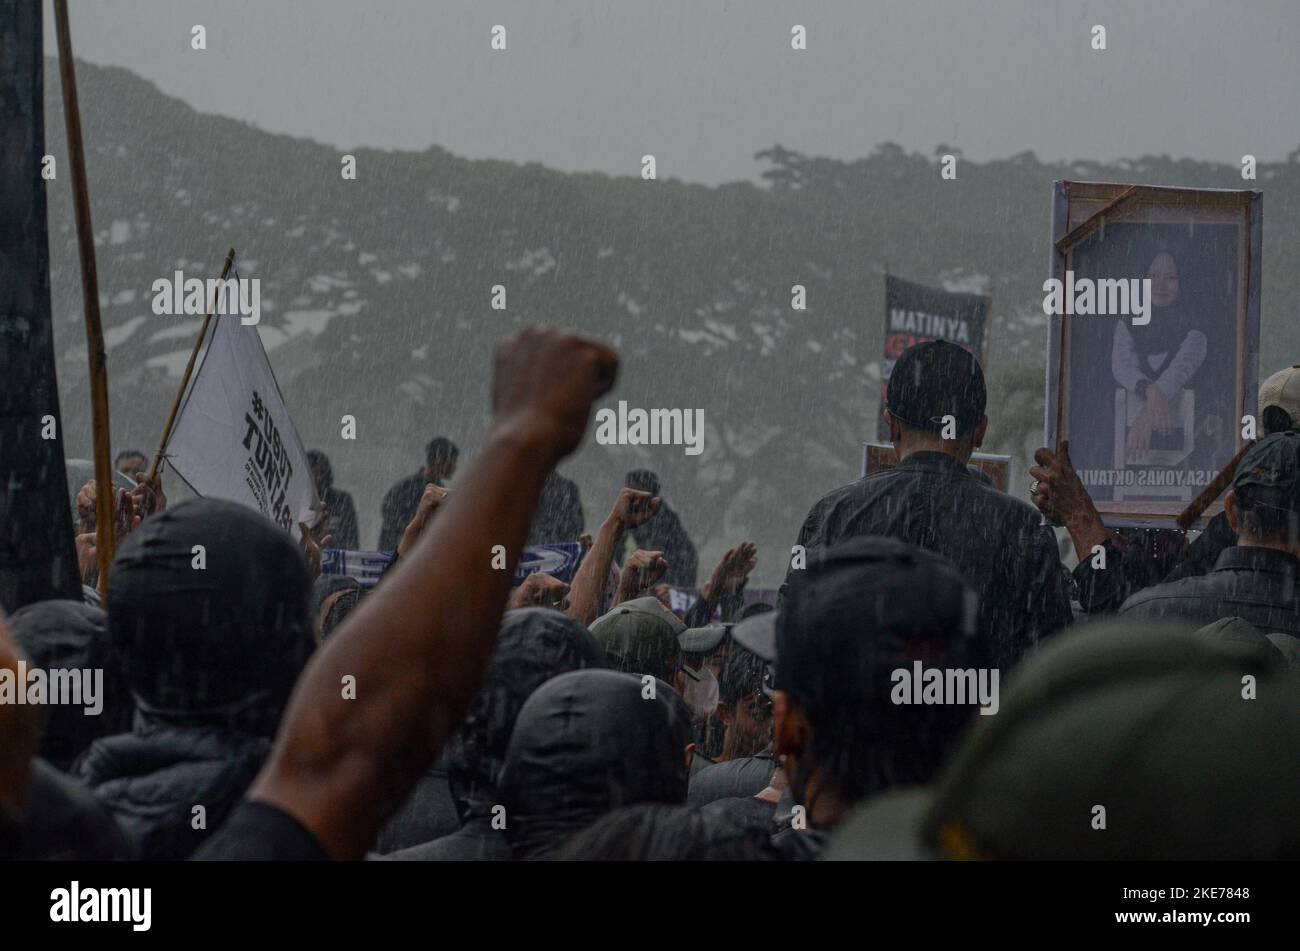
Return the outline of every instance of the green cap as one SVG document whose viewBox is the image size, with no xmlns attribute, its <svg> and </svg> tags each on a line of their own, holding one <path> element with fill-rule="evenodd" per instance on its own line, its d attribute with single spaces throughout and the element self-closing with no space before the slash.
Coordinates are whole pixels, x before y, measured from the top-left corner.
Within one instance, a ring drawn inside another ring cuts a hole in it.
<svg viewBox="0 0 1300 951">
<path fill-rule="evenodd" d="M 1300 858 L 1300 812 L 1293 807 L 1300 788 L 1300 672 L 1231 640 L 1202 635 L 1177 626 L 1121 620 L 1086 625 L 1055 637 L 1013 673 L 996 716 L 980 717 L 932 790 L 906 790 L 870 800 L 842 824 L 826 854 L 829 859 L 940 858 L 1115 860 L 1207 860 Z"/>
<path fill-rule="evenodd" d="M 604 651 L 613 669 L 634 674 L 651 674 L 670 683 L 679 663 L 681 651 L 678 636 L 686 630 L 685 625 L 655 597 L 644 597 L 623 602 L 592 623 L 590 632 Z"/>
</svg>

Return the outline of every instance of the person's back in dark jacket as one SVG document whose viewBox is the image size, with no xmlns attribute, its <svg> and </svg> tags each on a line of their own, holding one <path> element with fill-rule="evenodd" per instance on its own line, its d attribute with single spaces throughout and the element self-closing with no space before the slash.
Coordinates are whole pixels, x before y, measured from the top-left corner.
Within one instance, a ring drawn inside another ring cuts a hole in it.
<svg viewBox="0 0 1300 951">
<path fill-rule="evenodd" d="M 451 795 L 446 767 L 440 761 L 422 777 L 400 810 L 385 825 L 374 844 L 374 852 L 384 856 L 451 835 L 460 830 L 461 824 L 456 805 Z"/>
<path fill-rule="evenodd" d="M 979 599 L 979 629 L 990 663 L 1004 672 L 1041 639 L 1072 622 L 1068 576 L 1060 561 L 1055 539 L 1034 507 L 997 490 L 989 482 L 973 475 L 967 465 L 973 451 L 981 445 L 988 425 L 983 371 L 973 354 L 948 341 L 935 340 L 908 347 L 892 367 L 887 385 L 885 419 L 900 463 L 895 468 L 876 472 L 831 493 L 814 505 L 800 529 L 798 543 L 807 553 L 862 536 L 886 536 L 942 555 L 954 565 Z M 897 592 L 899 598 L 924 597 L 925 592 Z M 796 558 L 792 558 L 791 575 L 798 570 Z"/>
<path fill-rule="evenodd" d="M 526 544 L 535 545 L 578 541 L 584 530 L 584 518 L 577 484 L 564 478 L 553 470 L 544 481 L 536 515 L 531 525 Z"/>
<path fill-rule="evenodd" d="M 1211 573 L 1157 585 L 1139 592 L 1128 599 L 1118 612 L 1122 617 L 1183 619 L 1195 624 L 1204 625 L 1223 618 L 1239 617 L 1263 632 L 1300 636 L 1300 560 L 1289 553 L 1270 548 L 1234 546 L 1223 550 Z"/>
<path fill-rule="evenodd" d="M 150 517 L 132 532 L 115 557 L 109 584 L 109 635 L 137 708 L 134 732 L 97 740 L 78 763 L 77 775 L 113 813 L 139 859 L 184 859 L 197 848 L 240 799 L 262 765 L 291 690 L 314 644 L 309 604 L 310 586 L 305 557 L 290 536 L 253 509 L 214 499 L 194 499 Z M 203 571 L 195 568 L 195 546 L 203 551 Z"/>
<path fill-rule="evenodd" d="M 1238 534 L 1238 545 L 1223 550 L 1210 574 L 1157 585 L 1131 596 L 1119 610 L 1121 615 L 1143 618 L 1181 618 L 1200 626 L 1227 617 L 1240 617 L 1264 633 L 1300 634 L 1300 476 L 1300 434 L 1285 432 L 1269 436 L 1252 446 L 1243 456 L 1223 507 L 1231 529 Z"/>
<path fill-rule="evenodd" d="M 395 550 L 408 524 L 416 512 L 425 487 L 429 482 L 445 486 L 455 471 L 460 450 L 446 437 L 438 437 L 430 441 L 425 450 L 426 464 L 420 471 L 395 483 L 384 496 L 381 509 L 382 521 L 378 545 L 378 550 Z"/>
<path fill-rule="evenodd" d="M 1032 506 L 1011 497 L 970 474 L 962 460 L 941 452 L 921 451 L 907 456 L 893 469 L 876 472 L 827 495 L 812 508 L 799 533 L 798 544 L 807 549 L 828 548 L 851 538 L 871 535 L 888 536 L 943 555 L 951 561 L 979 596 L 980 630 L 991 650 L 993 666 L 1006 669 L 1042 638 L 1069 624 L 1071 617 L 1065 571 L 1060 562 L 1054 538 Z M 899 592 L 900 597 L 923 596 L 923 592 Z"/>
<path fill-rule="evenodd" d="M 350 494 L 334 487 L 332 467 L 327 456 L 319 450 L 308 451 L 308 459 L 317 493 L 325 507 L 326 514 L 324 522 L 317 530 L 318 537 L 332 536 L 331 547 L 350 550 L 359 549 L 359 537 L 355 505 Z"/>
<path fill-rule="evenodd" d="M 661 552 L 669 568 L 662 580 L 667 584 L 682 587 L 695 587 L 698 574 L 698 553 L 679 517 L 666 500 L 661 498 L 659 510 L 649 519 L 631 531 L 636 548 Z M 661 496 L 661 484 L 658 475 L 647 469 L 637 469 L 626 473 L 625 482 L 626 487 L 648 492 L 655 496 Z"/>
<path fill-rule="evenodd" d="M 97 740 L 78 764 L 77 775 L 112 812 L 131 845 L 133 858 L 144 860 L 166 860 L 187 858 L 203 841 L 208 831 L 219 827 L 256 776 L 271 748 L 271 738 L 223 728 L 169 728 L 146 719 L 137 732 Z"/>
<path fill-rule="evenodd" d="M 323 501 L 328 512 L 324 526 L 317 533 L 322 536 L 332 536 L 331 547 L 340 549 L 355 550 L 360 547 L 358 524 L 354 501 L 350 493 L 336 488 L 330 488 L 323 494 Z"/>
</svg>

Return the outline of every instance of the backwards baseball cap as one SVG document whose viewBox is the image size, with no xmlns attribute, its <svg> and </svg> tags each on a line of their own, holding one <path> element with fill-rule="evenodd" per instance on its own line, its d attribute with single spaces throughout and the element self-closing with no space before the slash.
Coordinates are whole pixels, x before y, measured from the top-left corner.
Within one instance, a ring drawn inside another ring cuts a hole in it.
<svg viewBox="0 0 1300 951">
<path fill-rule="evenodd" d="M 840 826 L 826 854 L 831 859 L 1203 860 L 1300 858 L 1300 814 L 1293 808 L 1297 785 L 1295 750 L 1300 747 L 1300 672 L 1232 641 L 1203 636 L 1173 624 L 1118 619 L 1057 635 L 1016 669 L 995 716 L 980 717 L 935 786 L 898 791 L 868 801 Z"/>
<path fill-rule="evenodd" d="M 848 698 L 862 695 L 864 664 L 877 666 L 886 675 L 901 663 L 920 662 L 964 667 L 977 666 L 978 598 L 950 561 L 935 553 L 892 538 L 869 536 L 809 553 L 807 568 L 793 572 L 780 609 L 747 619 L 731 629 L 734 641 L 774 666 L 773 687 L 798 695 L 835 691 Z"/>
<path fill-rule="evenodd" d="M 1300 365 L 1293 365 L 1269 376 L 1260 387 L 1258 395 L 1258 405 L 1262 419 L 1269 407 L 1277 407 L 1285 412 L 1293 425 L 1300 424 Z"/>
<path fill-rule="evenodd" d="M 593 622 L 589 631 L 606 654 L 611 667 L 619 671 L 640 674 L 653 674 L 665 680 L 671 680 L 680 660 L 681 647 L 678 638 L 686 629 L 684 624 L 655 597 L 643 597 L 624 602 Z"/>
<path fill-rule="evenodd" d="M 1274 490 L 1268 494 L 1278 503 L 1268 507 L 1300 511 L 1300 435 L 1292 430 L 1265 437 L 1250 448 L 1242 458 L 1232 483 L 1234 491 L 1252 488 Z"/>
<path fill-rule="evenodd" d="M 944 340 L 934 340 L 910 346 L 896 361 L 890 373 L 886 393 L 886 406 L 894 417 L 911 427 L 937 433 L 942 430 L 945 415 L 954 417 L 958 434 L 965 435 L 973 430 L 985 413 L 987 394 L 983 371 L 976 357 L 958 345 Z"/>
</svg>

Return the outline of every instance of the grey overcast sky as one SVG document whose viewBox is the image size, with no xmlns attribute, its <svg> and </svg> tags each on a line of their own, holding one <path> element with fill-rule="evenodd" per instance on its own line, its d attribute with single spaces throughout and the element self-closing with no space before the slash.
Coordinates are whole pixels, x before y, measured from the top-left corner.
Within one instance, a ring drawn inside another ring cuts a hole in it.
<svg viewBox="0 0 1300 951">
<path fill-rule="evenodd" d="M 1032 150 L 1045 159 L 1109 159 L 1155 154 L 1234 162 L 1247 152 L 1266 162 L 1283 158 L 1300 144 L 1295 97 L 1300 88 L 1300 3 L 1295 0 L 1075 0 L 932 0 L 779 2 L 775 0 L 521 0 L 71 0 L 74 49 L 80 58 L 133 70 L 196 108 L 337 146 L 418 149 L 435 144 L 467 157 L 539 162 L 558 169 L 637 174 L 643 153 L 656 155 L 659 176 L 712 184 L 756 175 L 753 152 L 775 143 L 812 154 L 851 160 L 890 140 L 929 154 L 942 142 L 979 161 Z M 490 50 L 490 29 L 497 23 L 507 27 L 507 51 Z M 807 27 L 807 51 L 791 50 L 792 25 Z M 189 47 L 194 24 L 207 27 L 207 51 Z M 1091 28 L 1105 25 L 1107 50 L 1091 49 Z M 47 9 L 46 52 L 55 52 L 52 13 Z"/>
</svg>

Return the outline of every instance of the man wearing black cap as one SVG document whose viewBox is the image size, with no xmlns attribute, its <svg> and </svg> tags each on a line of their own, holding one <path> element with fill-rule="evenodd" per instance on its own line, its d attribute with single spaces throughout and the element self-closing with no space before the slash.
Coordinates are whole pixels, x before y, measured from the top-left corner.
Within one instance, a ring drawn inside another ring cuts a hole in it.
<svg viewBox="0 0 1300 951">
<path fill-rule="evenodd" d="M 985 643 L 977 636 L 975 595 L 946 558 L 890 538 L 862 538 L 811 555 L 808 567 L 793 577 L 780 610 L 743 621 L 732 630 L 735 642 L 773 665 L 771 691 L 776 755 L 781 756 L 793 803 L 804 824 L 791 824 L 782 832 L 817 840 L 809 831 L 833 827 L 856 801 L 891 787 L 929 782 L 961 731 L 983 702 L 997 706 L 995 672 L 986 667 Z M 927 682 L 940 669 L 944 682 L 980 680 L 995 687 L 981 697 L 971 690 L 919 699 L 915 690 L 901 688 L 919 669 Z M 922 590 L 925 597 L 908 596 Z"/>
<path fill-rule="evenodd" d="M 1210 573 L 1157 585 L 1131 596 L 1120 609 L 1120 614 L 1140 618 L 1183 618 L 1201 625 L 1227 617 L 1240 617 L 1264 632 L 1300 636 L 1300 513 L 1300 434 L 1290 431 L 1269 436 L 1252 447 L 1242 458 L 1223 509 L 1238 543 L 1223 550 Z"/>
<path fill-rule="evenodd" d="M 976 357 L 955 344 L 937 340 L 910 347 L 895 364 L 887 388 L 885 417 L 899 462 L 895 468 L 871 474 L 824 497 L 812 508 L 799 533 L 798 544 L 807 553 L 859 536 L 889 536 L 938 553 L 951 560 L 980 598 L 980 632 L 989 645 L 993 665 L 1006 669 L 1044 637 L 1071 622 L 1066 575 L 1052 535 L 1032 506 L 1006 495 L 972 474 L 967 465 L 973 451 L 981 445 L 987 426 L 985 381 Z M 800 552 L 795 552 L 786 583 L 799 574 Z M 924 594 L 918 590 L 899 594 L 905 598 Z"/>
</svg>

